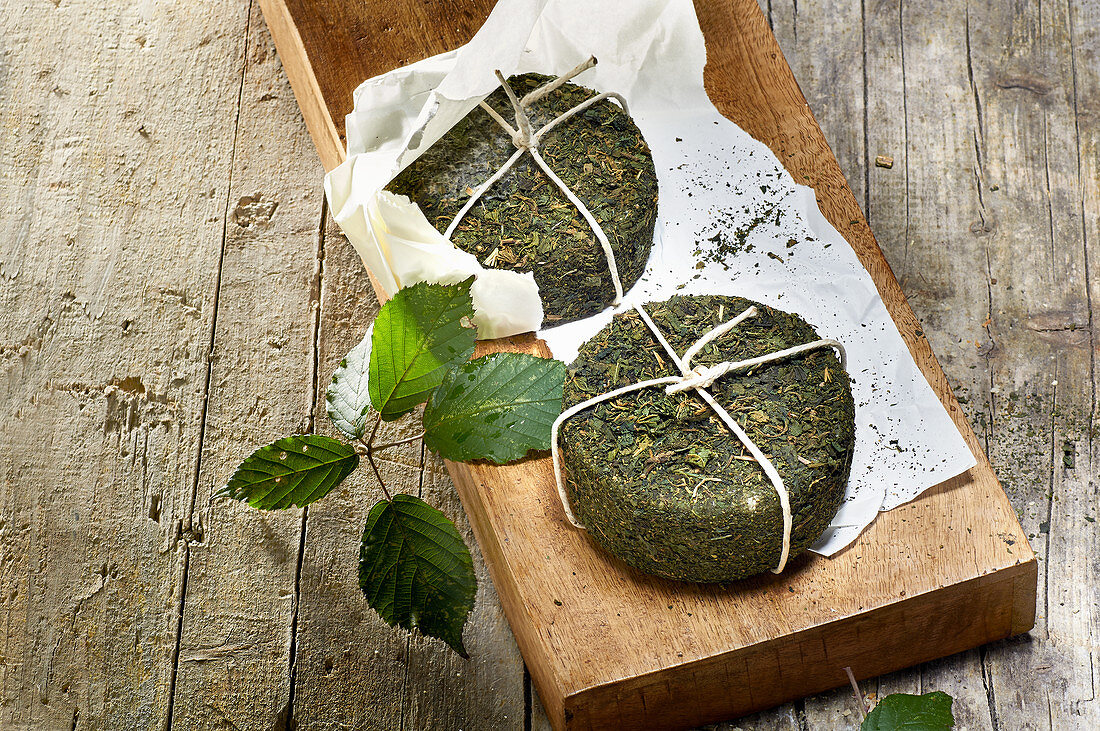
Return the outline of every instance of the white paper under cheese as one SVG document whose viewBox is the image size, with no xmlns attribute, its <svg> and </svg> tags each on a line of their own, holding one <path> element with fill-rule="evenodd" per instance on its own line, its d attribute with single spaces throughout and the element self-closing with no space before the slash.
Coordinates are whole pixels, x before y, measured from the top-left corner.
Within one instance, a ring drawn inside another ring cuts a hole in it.
<svg viewBox="0 0 1100 731">
<path fill-rule="evenodd" d="M 590 54 L 600 62 L 575 81 L 596 90 L 622 92 L 653 153 L 659 181 L 659 234 L 642 280 L 628 293 L 623 306 L 666 298 L 675 293 L 739 295 L 803 316 L 823 336 L 846 344 L 856 403 L 856 447 L 846 501 L 814 551 L 830 556 L 852 543 L 880 510 L 893 508 L 974 465 L 974 459 L 957 429 L 918 369 L 879 296 L 874 283 L 849 246 L 818 210 L 812 190 L 796 184 L 768 148 L 719 114 L 704 93 L 702 75 L 706 52 L 691 0 L 636 0 L 630 3 L 594 3 L 589 0 L 501 0 L 477 35 L 465 47 L 370 80 L 356 91 L 356 108 L 348 118 L 349 149 L 358 153 L 327 179 L 332 210 L 353 241 L 362 237 L 362 211 L 385 184 L 497 86 L 492 71 L 562 73 Z M 766 203 L 782 213 L 779 224 L 758 226 L 746 240 L 753 245 L 728 261 L 729 269 L 712 262 L 697 270 L 696 243 L 719 232 L 731 234 L 749 224 L 752 210 Z M 610 320 L 612 311 L 540 333 L 558 358 L 571 361 L 580 345 Z M 360 251 L 368 265 L 394 266 L 365 245 Z M 512 309 L 508 296 L 500 294 L 488 308 Z M 408 246 L 411 257 L 432 253 Z M 791 238 L 800 242 L 792 252 L 786 245 Z"/>
</svg>

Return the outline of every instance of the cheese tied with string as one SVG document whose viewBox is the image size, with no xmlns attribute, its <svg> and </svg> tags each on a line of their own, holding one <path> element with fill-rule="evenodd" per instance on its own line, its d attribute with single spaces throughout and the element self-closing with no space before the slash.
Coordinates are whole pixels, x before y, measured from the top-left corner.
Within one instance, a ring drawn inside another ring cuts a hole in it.
<svg viewBox="0 0 1100 731">
<path fill-rule="evenodd" d="M 657 182 L 652 157 L 641 133 L 630 119 L 626 100 L 614 92 L 598 93 L 567 81 L 596 64 L 591 58 L 560 77 L 526 74 L 501 80 L 501 86 L 391 182 L 386 189 L 407 196 L 421 207 L 430 222 L 459 248 L 476 256 L 484 266 L 532 273 L 540 289 L 547 327 L 589 316 L 615 303 L 641 277 L 652 245 L 657 213 Z"/>
<path fill-rule="evenodd" d="M 608 551 L 639 570 L 668 578 L 706 582 L 732 581 L 769 570 L 778 572 L 822 534 L 842 502 L 854 443 L 854 407 L 840 343 L 819 337 L 800 317 L 740 298 L 720 296 L 675 297 L 616 315 L 610 324 L 582 347 L 565 386 L 565 410 L 555 426 L 553 455 L 565 515 Z"/>
</svg>

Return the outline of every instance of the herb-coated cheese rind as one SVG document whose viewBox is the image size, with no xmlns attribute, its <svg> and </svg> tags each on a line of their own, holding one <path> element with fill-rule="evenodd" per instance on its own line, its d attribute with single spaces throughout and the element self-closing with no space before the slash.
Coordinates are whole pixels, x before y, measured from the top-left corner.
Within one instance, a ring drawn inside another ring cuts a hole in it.
<svg viewBox="0 0 1100 731">
<path fill-rule="evenodd" d="M 533 273 L 543 301 L 547 326 L 587 317 L 605 308 L 613 300 L 614 288 L 603 250 L 583 217 L 527 153 L 502 177 L 462 219 L 452 238 L 457 247 L 496 267 Z M 586 204 L 612 243 L 624 292 L 642 275 L 651 248 L 657 212 L 657 181 L 651 154 L 638 128 L 615 102 L 604 100 L 556 126 L 540 144 L 540 154 L 576 196 Z M 411 197 L 440 232 L 444 232 L 471 192 L 501 167 L 516 150 L 506 132 L 481 109 L 476 108 L 388 185 L 389 190 Z M 568 83 L 533 105 L 529 111 L 535 130 L 596 93 L 589 89 Z M 527 73 L 509 80 L 519 97 L 551 78 Z M 509 122 L 515 116 L 502 88 L 485 100 Z"/>
<path fill-rule="evenodd" d="M 758 464 L 695 392 L 666 395 L 660 386 L 634 392 L 582 411 L 562 427 L 562 446 L 573 510 L 596 542 L 634 568 L 668 578 L 708 583 L 735 580 L 773 569 L 779 561 L 783 519 L 776 492 Z M 708 389 L 771 459 L 790 493 L 793 521 L 791 559 L 821 536 L 843 501 L 854 442 L 854 408 L 848 377 L 831 349 L 823 349 L 722 377 Z M 678 297 L 644 306 L 679 355 L 704 332 L 755 304 L 760 313 L 705 347 L 693 364 L 710 364 L 753 357 L 818 339 L 816 332 L 800 318 L 741 298 L 720 296 Z M 620 314 L 581 349 L 565 385 L 566 406 L 638 381 L 676 374 L 673 365 L 636 312 Z"/>
</svg>

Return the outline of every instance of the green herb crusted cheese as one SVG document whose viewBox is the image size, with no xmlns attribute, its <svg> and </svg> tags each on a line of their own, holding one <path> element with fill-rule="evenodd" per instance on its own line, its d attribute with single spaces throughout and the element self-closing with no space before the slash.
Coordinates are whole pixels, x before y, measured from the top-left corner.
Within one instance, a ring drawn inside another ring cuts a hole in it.
<svg viewBox="0 0 1100 731">
<path fill-rule="evenodd" d="M 527 153 L 489 189 L 460 222 L 452 238 L 456 246 L 476 256 L 484 265 L 533 273 L 543 301 L 546 326 L 594 315 L 610 304 L 615 293 L 604 251 L 584 218 Z M 657 212 L 657 181 L 651 154 L 637 126 L 614 101 L 604 100 L 554 127 L 543 139 L 538 149 L 549 165 L 598 220 L 613 247 L 624 292 L 642 275 L 651 248 Z M 444 232 L 472 191 L 497 171 L 516 150 L 508 134 L 478 106 L 388 185 L 388 190 L 409 196 L 439 231 Z M 527 109 L 535 131 L 579 103 L 595 95 L 594 91 L 568 82 Z M 520 97 L 552 78 L 537 74 L 525 74 L 508 80 Z M 485 100 L 510 123 L 515 115 L 502 88 Z"/>
<path fill-rule="evenodd" d="M 695 391 L 666 395 L 662 386 L 633 392 L 582 411 L 563 425 L 561 442 L 572 508 L 593 539 L 611 553 L 641 571 L 681 581 L 718 582 L 740 579 L 775 568 L 781 555 L 782 515 L 777 494 L 760 467 Z M 803 551 L 822 534 L 843 501 L 854 443 L 854 409 L 848 377 L 831 349 L 825 348 L 720 377 L 708 390 L 773 462 L 789 491 L 793 521 L 791 558 Z M 761 312 L 707 345 L 692 365 L 708 365 L 758 356 L 818 339 L 814 329 L 799 317 L 742 298 L 721 296 L 674 296 L 669 301 L 644 306 L 679 355 L 704 333 L 753 305 Z M 615 316 L 610 324 L 582 347 L 565 383 L 566 407 L 633 382 L 679 374 L 640 317 L 632 311 Z"/>
</svg>

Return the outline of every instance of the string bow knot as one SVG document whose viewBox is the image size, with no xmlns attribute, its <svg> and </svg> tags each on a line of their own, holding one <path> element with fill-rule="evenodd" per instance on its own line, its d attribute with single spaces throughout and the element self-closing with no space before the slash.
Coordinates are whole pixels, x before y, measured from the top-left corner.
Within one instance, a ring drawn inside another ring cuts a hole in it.
<svg viewBox="0 0 1100 731">
<path fill-rule="evenodd" d="M 701 365 L 691 370 L 688 376 L 684 376 L 679 382 L 666 386 L 665 391 L 669 395 L 694 388 L 710 388 L 719 377 L 729 372 L 722 367 L 728 364 L 723 363 L 712 366 L 705 366 Z"/>
</svg>

